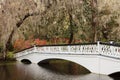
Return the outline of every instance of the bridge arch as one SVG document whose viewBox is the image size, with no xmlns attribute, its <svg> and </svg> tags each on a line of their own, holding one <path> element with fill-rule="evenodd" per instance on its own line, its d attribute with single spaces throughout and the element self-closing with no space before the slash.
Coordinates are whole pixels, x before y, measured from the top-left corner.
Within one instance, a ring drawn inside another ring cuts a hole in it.
<svg viewBox="0 0 120 80">
<path fill-rule="evenodd" d="M 108 75 L 111 77 L 115 80 L 120 80 L 120 71 L 116 72 L 113 73 Z"/>
<path fill-rule="evenodd" d="M 108 75 L 111 77 L 119 77 L 120 79 L 120 71 L 116 71 L 118 72 L 114 72 Z"/>
<path fill-rule="evenodd" d="M 66 61 L 71 62 L 80 66 L 83 68 L 85 69 L 83 70 L 85 70 L 89 73 L 93 72 L 86 66 L 80 63 L 70 59 L 60 58 L 46 58 L 41 60 L 36 64 L 41 65 L 41 63 L 45 64 L 49 64 L 50 63 L 46 61 L 53 60 L 62 60 Z"/>
<path fill-rule="evenodd" d="M 32 63 L 31 60 L 27 59 L 22 59 L 21 62 L 25 64 L 31 64 Z"/>
</svg>

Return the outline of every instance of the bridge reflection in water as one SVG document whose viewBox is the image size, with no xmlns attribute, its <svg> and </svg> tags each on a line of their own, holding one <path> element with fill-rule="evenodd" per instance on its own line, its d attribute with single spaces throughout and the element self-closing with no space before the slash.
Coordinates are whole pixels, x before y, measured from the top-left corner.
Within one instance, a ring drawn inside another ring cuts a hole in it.
<svg viewBox="0 0 120 80">
<path fill-rule="evenodd" d="M 47 65 L 44 66 L 48 66 L 49 68 L 49 66 L 53 67 L 52 70 L 50 70 L 47 68 L 39 66 L 36 64 L 23 64 L 20 62 L 15 63 L 11 64 L 12 63 L 8 64 L 1 64 L 0 62 L 0 80 L 120 80 L 120 78 L 119 77 L 115 77 L 115 79 L 112 78 L 108 76 L 104 75 L 89 73 L 82 74 L 78 75 L 80 74 L 74 75 L 78 72 L 75 72 L 70 70 L 71 73 L 72 74 L 67 74 L 66 72 L 60 73 L 57 71 L 56 70 L 55 68 L 59 69 L 59 67 L 64 66 L 66 66 L 66 62 L 65 64 L 62 64 L 63 61 L 58 61 L 60 62 L 56 61 L 61 64 L 59 65 L 54 66 L 54 64 L 57 64 L 53 62 L 51 62 L 51 64 L 54 63 L 53 66 L 45 64 Z M 79 65 L 75 64 L 75 65 L 70 63 L 70 65 L 72 65 L 71 67 L 73 67 L 74 66 L 75 68 L 66 68 L 67 70 L 65 71 L 70 71 L 68 70 L 70 69 L 74 69 L 77 68 L 78 71 L 78 66 Z M 61 69 L 60 69 L 61 71 L 65 69 Z M 75 66 L 77 65 L 77 67 L 76 67 Z M 54 68 L 55 70 L 53 70 Z"/>
<path fill-rule="evenodd" d="M 82 66 L 80 66 L 80 65 L 69 61 L 57 59 L 47 59 L 49 60 L 45 60 L 38 63 L 38 65 L 45 68 L 62 74 L 76 75 L 87 74 L 91 72 Z"/>
<path fill-rule="evenodd" d="M 16 53 L 15 58 L 16 56 L 16 59 L 20 61 L 24 59 L 28 59 L 29 60 L 33 63 L 38 63 L 44 60 L 49 59 L 62 59 L 74 62 L 81 65 L 87 69 L 91 72 L 93 73 L 104 74 L 108 75 L 113 73 L 118 72 L 120 71 L 120 49 L 119 45 L 111 44 L 109 44 L 97 42 L 97 43 L 78 44 L 66 45 L 68 44 L 64 45 L 51 45 L 39 46 L 35 46 L 20 52 Z"/>
<path fill-rule="evenodd" d="M 100 75 L 91 73 L 86 73 L 82 72 L 85 74 L 78 74 L 77 72 L 73 73 L 75 72 L 70 70 L 72 68 L 65 68 L 67 69 L 65 73 L 64 70 L 66 70 L 62 68 L 61 70 L 59 67 L 64 66 L 66 65 L 67 67 L 66 62 L 65 64 L 61 64 L 60 66 L 60 64 L 55 66 L 54 64 L 53 67 L 51 63 L 51 65 L 48 65 L 47 64 L 43 66 L 42 67 L 37 65 L 38 64 L 32 64 L 25 66 L 27 65 L 22 64 L 18 64 L 17 66 L 19 70 L 20 71 L 23 73 L 21 74 L 25 74 L 30 77 L 28 78 L 31 80 L 114 80 L 108 76 L 104 75 Z M 71 74 L 67 74 L 66 72 L 68 71 L 72 73 Z M 55 70 L 57 69 L 54 68 L 58 68 L 59 70 L 59 72 Z M 52 70 L 47 68 L 49 67 L 51 66 Z M 73 64 L 69 63 L 72 65 L 75 65 Z M 60 60 L 59 64 L 61 62 Z M 22 72 L 24 70 L 26 71 Z M 77 75 L 76 75 L 74 74 L 76 74 L 77 73 Z"/>
</svg>

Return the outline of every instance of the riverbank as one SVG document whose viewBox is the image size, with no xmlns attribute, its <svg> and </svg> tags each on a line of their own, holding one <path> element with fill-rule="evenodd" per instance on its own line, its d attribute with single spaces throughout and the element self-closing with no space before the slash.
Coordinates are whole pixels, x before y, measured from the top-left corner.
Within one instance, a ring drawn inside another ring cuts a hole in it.
<svg viewBox="0 0 120 80">
<path fill-rule="evenodd" d="M 0 63 L 5 63 L 12 62 L 16 62 L 16 59 L 14 58 L 11 59 L 7 58 L 6 59 L 0 58 Z"/>
</svg>

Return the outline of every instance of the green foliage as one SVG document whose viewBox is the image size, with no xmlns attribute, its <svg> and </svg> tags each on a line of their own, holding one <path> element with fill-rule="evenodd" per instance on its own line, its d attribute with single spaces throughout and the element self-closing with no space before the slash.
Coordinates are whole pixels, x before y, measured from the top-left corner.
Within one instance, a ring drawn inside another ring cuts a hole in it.
<svg viewBox="0 0 120 80">
<path fill-rule="evenodd" d="M 13 59 L 14 57 L 14 52 L 8 52 L 6 56 L 8 59 Z"/>
<path fill-rule="evenodd" d="M 94 10 L 91 5 L 91 0 L 84 0 L 83 7 L 83 12 L 86 19 L 88 23 L 91 22 L 92 17 L 92 13 L 95 12 L 95 8 Z"/>
<path fill-rule="evenodd" d="M 73 37 L 74 41 L 76 39 L 81 41 L 82 42 L 92 42 L 92 40 L 94 32 L 95 26 L 96 28 L 96 30 L 97 38 L 102 41 L 106 41 L 110 39 L 110 36 L 114 34 L 112 34 L 113 28 L 118 27 L 119 25 L 116 20 L 118 17 L 118 13 L 112 12 L 111 11 L 109 7 L 110 6 L 105 5 L 99 6 L 99 3 L 94 5 L 93 4 L 92 2 L 96 3 L 98 1 L 96 0 L 76 0 L 73 2 L 74 0 L 60 0 L 60 2 L 55 4 L 50 4 L 49 8 L 48 8 L 44 6 L 45 10 L 38 15 L 36 16 L 31 16 L 26 19 L 22 24 L 20 28 L 19 26 L 20 35 L 20 37 L 22 32 L 22 38 L 24 37 L 25 40 L 28 40 L 30 35 L 32 35 L 34 39 L 39 38 L 39 39 L 43 39 L 49 41 L 52 39 L 57 38 L 65 38 L 69 39 L 70 37 L 71 32 L 73 33 Z M 23 12 L 27 11 L 22 11 L 22 7 L 23 7 L 23 10 L 24 10 L 24 7 L 26 7 L 27 9 L 32 5 L 25 5 L 23 6 L 22 5 L 20 11 L 19 15 L 21 13 L 18 18 L 23 18 L 25 13 Z M 12 48 L 12 46 L 11 45 L 9 48 L 10 52 Z M 92 23 L 95 24 L 97 23 L 98 25 L 93 26 Z M 98 8 L 100 8 L 99 15 L 98 14 Z M 69 13 L 72 17 L 71 21 L 70 18 Z M 16 5 L 16 7 L 17 7 L 19 8 L 20 7 Z M 35 9 L 33 8 L 33 10 L 37 10 Z M 43 4 L 45 3 L 40 3 Z M 40 9 L 42 8 L 41 6 Z M 98 19 L 98 24 L 97 22 Z M 93 18 L 94 16 L 94 20 Z"/>
<path fill-rule="evenodd" d="M 107 23 L 105 24 L 108 26 L 113 28 L 114 27 L 118 27 L 119 25 L 117 21 L 114 20 L 116 19 L 111 18 L 111 20 Z"/>
<path fill-rule="evenodd" d="M 14 48 L 11 42 L 7 47 L 7 50 L 10 51 L 14 51 Z"/>
<path fill-rule="evenodd" d="M 106 15 L 110 15 L 111 14 L 110 10 L 102 10 L 100 13 L 101 16 Z"/>
</svg>

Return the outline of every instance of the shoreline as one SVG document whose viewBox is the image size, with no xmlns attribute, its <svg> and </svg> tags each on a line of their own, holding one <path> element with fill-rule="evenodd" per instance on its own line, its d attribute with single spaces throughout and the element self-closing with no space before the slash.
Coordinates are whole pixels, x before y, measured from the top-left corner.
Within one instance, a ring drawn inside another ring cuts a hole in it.
<svg viewBox="0 0 120 80">
<path fill-rule="evenodd" d="M 0 62 L 10 62 L 8 61 L 12 62 L 10 61 L 16 61 L 16 59 L 15 58 L 9 59 L 11 58 L 5 58 L 7 59 L 0 58 Z"/>
</svg>

